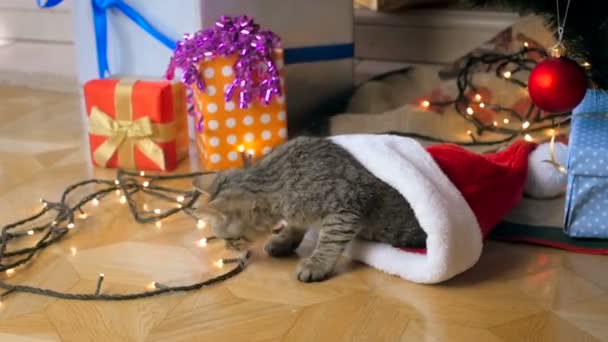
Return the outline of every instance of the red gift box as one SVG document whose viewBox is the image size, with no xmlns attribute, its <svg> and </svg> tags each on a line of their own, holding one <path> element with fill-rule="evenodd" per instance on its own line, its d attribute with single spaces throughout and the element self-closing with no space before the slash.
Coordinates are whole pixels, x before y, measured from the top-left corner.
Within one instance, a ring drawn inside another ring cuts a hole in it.
<svg viewBox="0 0 608 342">
<path fill-rule="evenodd" d="M 84 89 L 91 149 L 93 164 L 101 167 L 131 169 L 166 171 L 175 169 L 179 161 L 187 155 L 189 143 L 188 138 L 186 96 L 183 84 L 164 81 L 133 81 L 105 79 L 89 81 L 85 84 Z"/>
</svg>

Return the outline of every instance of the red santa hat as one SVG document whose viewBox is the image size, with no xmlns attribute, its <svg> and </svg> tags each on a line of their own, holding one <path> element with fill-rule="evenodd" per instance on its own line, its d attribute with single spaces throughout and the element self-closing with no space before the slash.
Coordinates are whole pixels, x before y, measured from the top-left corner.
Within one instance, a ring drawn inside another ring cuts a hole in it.
<svg viewBox="0 0 608 342">
<path fill-rule="evenodd" d="M 413 139 L 388 135 L 344 135 L 331 138 L 333 142 L 345 148 L 374 175 L 400 192 L 411 206 L 421 226 L 427 234 L 426 249 L 419 250 L 396 248 L 387 244 L 357 240 L 348 247 L 347 254 L 353 258 L 385 272 L 419 283 L 437 283 L 448 279 L 472 267 L 480 257 L 484 239 L 490 232 L 521 199 L 525 189 L 534 196 L 551 196 L 560 193 L 565 187 L 566 178 L 542 160 L 549 159 L 548 147 L 538 148 L 536 144 L 523 141 L 518 141 L 502 151 L 492 154 L 479 155 L 458 146 L 447 144 L 434 145 L 425 149 Z M 554 175 L 548 177 L 547 170 Z"/>
</svg>

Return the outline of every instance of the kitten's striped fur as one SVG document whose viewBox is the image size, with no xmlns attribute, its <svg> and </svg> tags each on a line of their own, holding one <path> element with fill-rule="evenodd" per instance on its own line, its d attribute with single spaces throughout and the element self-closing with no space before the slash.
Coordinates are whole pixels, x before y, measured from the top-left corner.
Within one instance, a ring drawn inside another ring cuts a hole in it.
<svg viewBox="0 0 608 342">
<path fill-rule="evenodd" d="M 209 189 L 210 203 L 200 211 L 206 214 L 216 235 L 226 240 L 228 247 L 235 249 L 244 249 L 247 243 L 261 234 L 270 232 L 277 223 L 283 219 L 289 223 L 279 233 L 273 235 L 265 247 L 270 256 L 282 256 L 292 253 L 299 245 L 308 227 L 315 226 L 319 227 L 319 239 L 311 256 L 300 262 L 297 272 L 298 279 L 306 282 L 323 280 L 328 277 L 346 245 L 355 237 L 368 240 L 382 242 L 401 247 L 424 247 L 426 236 L 407 201 L 394 189 L 374 176 L 343 148 L 324 138 L 300 137 L 287 142 L 249 168 L 225 172 L 218 175 Z"/>
</svg>

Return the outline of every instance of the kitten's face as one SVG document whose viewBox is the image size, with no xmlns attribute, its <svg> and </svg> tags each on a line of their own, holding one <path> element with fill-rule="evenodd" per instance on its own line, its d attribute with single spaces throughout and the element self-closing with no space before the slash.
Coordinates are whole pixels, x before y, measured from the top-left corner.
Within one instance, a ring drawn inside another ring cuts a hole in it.
<svg viewBox="0 0 608 342">
<path fill-rule="evenodd" d="M 226 191 L 217 195 L 216 198 L 200 209 L 199 213 L 201 217 L 213 231 L 215 236 L 226 241 L 226 247 L 231 250 L 241 251 L 246 250 L 255 239 L 264 233 L 270 231 L 274 223 L 266 211 L 258 206 L 250 194 L 242 193 L 235 191 Z"/>
</svg>

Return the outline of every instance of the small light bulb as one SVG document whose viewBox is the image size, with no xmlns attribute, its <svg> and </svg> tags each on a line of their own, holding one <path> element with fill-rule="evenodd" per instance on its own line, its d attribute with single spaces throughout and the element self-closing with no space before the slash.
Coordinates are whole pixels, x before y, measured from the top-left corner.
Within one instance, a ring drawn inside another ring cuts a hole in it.
<svg viewBox="0 0 608 342">
<path fill-rule="evenodd" d="M 183 208 L 182 204 L 177 204 L 177 208 L 181 209 L 182 208 Z"/>
<path fill-rule="evenodd" d="M 524 47 L 528 48 L 529 47 L 529 43 L 526 41 L 523 43 Z"/>
<path fill-rule="evenodd" d="M 145 203 L 144 203 L 142 207 L 144 211 L 148 211 L 149 209 L 148 205 Z"/>
<path fill-rule="evenodd" d="M 162 221 L 156 221 L 155 225 L 156 225 L 157 228 L 161 228 L 162 226 Z"/>
<path fill-rule="evenodd" d="M 98 206 L 100 202 L 99 201 L 97 198 L 95 198 L 92 200 L 92 204 L 95 206 Z"/>
<path fill-rule="evenodd" d="M 156 282 L 154 281 L 146 285 L 146 288 L 151 289 L 156 289 L 156 285 L 155 287 Z"/>
<path fill-rule="evenodd" d="M 118 188 L 116 191 L 115 189 L 115 193 L 117 196 L 121 195 L 121 192 Z"/>
<path fill-rule="evenodd" d="M 467 132 L 467 135 L 471 136 L 472 135 L 472 131 L 471 130 L 467 130 L 466 134 Z"/>
<path fill-rule="evenodd" d="M 588 62 L 585 62 L 581 65 L 585 68 L 590 68 L 591 66 L 592 65 Z"/>
<path fill-rule="evenodd" d="M 503 121 L 504 124 L 509 124 L 510 120 L 507 118 L 506 117 Z"/>
<path fill-rule="evenodd" d="M 33 236 L 35 232 L 32 230 L 28 230 L 27 233 L 29 236 Z"/>
<path fill-rule="evenodd" d="M 556 133 L 555 129 L 549 129 L 547 133 L 548 133 L 549 137 L 550 135 L 551 137 L 556 135 Z"/>
<path fill-rule="evenodd" d="M 200 247 L 204 247 L 207 246 L 207 239 L 205 238 L 201 238 L 201 239 L 197 241 L 197 245 Z"/>
<path fill-rule="evenodd" d="M 105 274 L 103 273 L 99 273 L 99 277 L 102 278 L 106 277 L 105 276 Z"/>
<path fill-rule="evenodd" d="M 484 104 L 483 102 L 479 104 L 480 109 L 481 108 L 485 108 L 485 102 Z"/>
<path fill-rule="evenodd" d="M 176 199 L 176 201 L 180 203 L 184 202 L 185 199 L 184 196 L 178 196 Z"/>
<path fill-rule="evenodd" d="M 245 151 L 245 149 L 244 145 L 239 145 L 237 148 L 238 152 L 242 152 L 241 153 Z"/>
<path fill-rule="evenodd" d="M 75 247 L 71 247 L 70 250 L 72 256 L 75 256 L 77 252 L 77 249 Z"/>
<path fill-rule="evenodd" d="M 160 214 L 161 213 L 161 209 L 157 208 L 155 209 L 154 210 L 155 215 L 156 214 Z"/>
<path fill-rule="evenodd" d="M 68 229 L 73 229 L 75 226 L 76 225 L 72 222 L 70 222 L 67 226 Z"/>
<path fill-rule="evenodd" d="M 425 100 L 421 102 L 421 106 L 424 108 L 429 108 L 430 106 L 430 102 L 427 100 Z"/>
<path fill-rule="evenodd" d="M 144 181 L 142 184 L 143 187 L 147 188 L 150 184 L 150 182 L 148 181 Z"/>
<path fill-rule="evenodd" d="M 15 269 L 11 268 L 11 269 L 6 270 L 6 274 L 9 276 L 14 274 L 15 273 Z"/>
<path fill-rule="evenodd" d="M 121 204 L 125 204 L 127 201 L 126 197 L 124 195 L 122 196 L 121 196 L 119 201 Z"/>
<path fill-rule="evenodd" d="M 119 185 L 120 183 L 121 182 L 117 179 L 114 181 L 115 185 Z"/>
<path fill-rule="evenodd" d="M 528 134 L 527 133 L 524 137 L 525 140 L 529 142 L 533 141 L 533 138 Z"/>
<path fill-rule="evenodd" d="M 503 74 L 504 78 L 509 79 L 512 75 L 513 74 L 509 71 L 505 71 Z"/>
<path fill-rule="evenodd" d="M 493 124 L 496 128 L 498 126 L 498 122 L 496 121 L 494 121 Z"/>
<path fill-rule="evenodd" d="M 198 220 L 197 223 L 197 227 L 198 229 L 202 229 L 206 227 L 206 225 L 205 221 L 201 220 Z"/>
<path fill-rule="evenodd" d="M 220 259 L 218 260 L 213 263 L 214 265 L 215 266 L 219 268 L 222 268 L 223 266 L 223 259 Z"/>
<path fill-rule="evenodd" d="M 146 176 L 145 175 L 145 172 L 144 171 L 140 171 L 139 175 L 142 177 Z"/>
<path fill-rule="evenodd" d="M 474 110 L 470 107 L 469 106 L 466 110 L 466 111 L 468 115 L 472 115 L 474 114 Z"/>
<path fill-rule="evenodd" d="M 530 122 L 529 121 L 525 121 L 522 125 L 523 130 L 524 129 L 526 129 L 530 126 Z"/>
<path fill-rule="evenodd" d="M 254 156 L 255 154 L 255 150 L 251 149 L 250 148 L 247 152 L 249 156 Z"/>
<path fill-rule="evenodd" d="M 482 97 L 480 94 L 476 94 L 475 96 L 475 100 L 477 101 L 481 101 Z"/>
<path fill-rule="evenodd" d="M 83 212 L 79 214 L 79 218 L 84 220 L 85 219 L 89 216 L 88 215 L 86 212 Z"/>
</svg>

